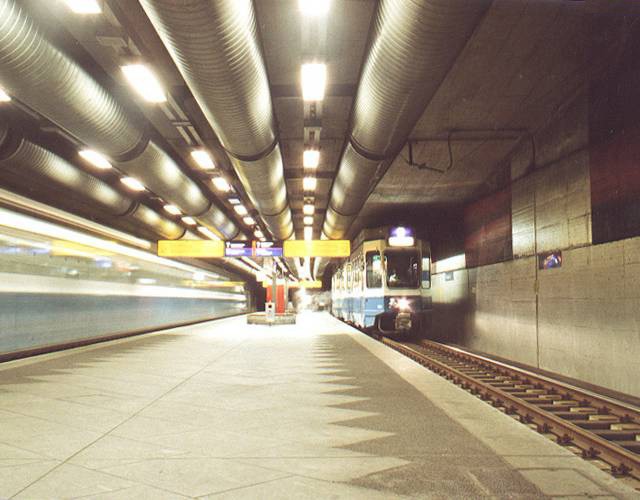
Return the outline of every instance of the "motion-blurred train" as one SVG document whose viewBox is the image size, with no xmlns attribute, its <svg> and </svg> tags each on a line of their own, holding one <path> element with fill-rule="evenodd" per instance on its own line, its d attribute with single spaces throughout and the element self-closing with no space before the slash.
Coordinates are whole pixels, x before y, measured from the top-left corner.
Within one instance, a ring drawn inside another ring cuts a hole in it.
<svg viewBox="0 0 640 500">
<path fill-rule="evenodd" d="M 431 256 L 429 243 L 415 237 L 411 227 L 386 227 L 363 230 L 354 241 L 352 254 L 332 275 L 332 302 L 331 311 L 333 315 L 358 327 L 375 331 L 390 336 L 414 335 L 430 328 L 432 307 L 430 266 Z"/>
</svg>

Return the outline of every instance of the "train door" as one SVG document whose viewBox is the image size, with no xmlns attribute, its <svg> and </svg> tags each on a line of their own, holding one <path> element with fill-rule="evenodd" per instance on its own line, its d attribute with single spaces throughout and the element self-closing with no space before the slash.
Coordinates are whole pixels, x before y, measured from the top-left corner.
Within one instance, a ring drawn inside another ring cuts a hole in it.
<svg viewBox="0 0 640 500">
<path fill-rule="evenodd" d="M 364 258 L 364 289 L 363 293 L 364 299 L 363 310 L 364 320 L 363 318 L 364 327 L 372 327 L 375 323 L 376 316 L 384 311 L 382 256 L 379 242 L 363 242 Z"/>
</svg>

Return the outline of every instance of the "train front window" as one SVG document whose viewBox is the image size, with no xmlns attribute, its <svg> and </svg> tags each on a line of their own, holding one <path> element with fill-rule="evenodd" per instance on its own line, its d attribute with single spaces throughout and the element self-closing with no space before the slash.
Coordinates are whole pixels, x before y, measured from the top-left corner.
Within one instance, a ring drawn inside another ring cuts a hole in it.
<svg viewBox="0 0 640 500">
<path fill-rule="evenodd" d="M 419 280 L 420 276 L 419 271 L 420 267 L 418 254 L 414 251 L 400 250 L 390 250 L 385 253 L 386 272 L 387 286 L 391 288 L 417 288 L 419 284 Z"/>
</svg>

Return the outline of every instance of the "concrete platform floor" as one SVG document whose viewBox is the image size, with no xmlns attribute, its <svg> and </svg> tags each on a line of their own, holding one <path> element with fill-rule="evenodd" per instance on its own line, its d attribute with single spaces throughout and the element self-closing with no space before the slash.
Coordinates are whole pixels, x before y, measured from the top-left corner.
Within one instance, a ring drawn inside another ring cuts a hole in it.
<svg viewBox="0 0 640 500">
<path fill-rule="evenodd" d="M 301 315 L 297 325 L 272 327 L 247 325 L 244 317 L 206 323 L 0 365 L 0 498 L 144 498 L 289 499 L 318 498 L 379 499 L 402 498 L 531 498 L 584 496 L 610 498 L 638 498 L 638 492 L 411 361 L 323 313 Z"/>
</svg>

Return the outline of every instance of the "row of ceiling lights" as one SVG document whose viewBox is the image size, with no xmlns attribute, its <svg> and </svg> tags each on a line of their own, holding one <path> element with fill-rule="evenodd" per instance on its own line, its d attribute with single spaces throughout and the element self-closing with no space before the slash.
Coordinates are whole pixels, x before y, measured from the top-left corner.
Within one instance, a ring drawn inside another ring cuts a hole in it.
<svg viewBox="0 0 640 500">
<path fill-rule="evenodd" d="M 312 172 L 318 167 L 320 160 L 320 150 L 310 148 L 303 151 L 303 166 L 305 173 L 302 181 L 305 200 L 303 207 L 304 239 L 309 240 L 313 239 L 313 228 L 315 208 L 313 194 L 317 187 L 317 178 Z M 303 101 L 308 102 L 321 102 L 324 98 L 327 77 L 326 64 L 317 62 L 303 64 L 301 68 L 301 81 Z M 299 8 L 303 15 L 310 17 L 319 17 L 327 14 L 330 7 L 330 0 L 298 0 Z"/>
<path fill-rule="evenodd" d="M 167 100 L 164 90 L 151 70 L 142 64 L 122 66 L 122 71 L 131 85 L 143 98 L 149 102 L 161 103 Z M 237 214 L 243 217 L 243 222 L 248 226 L 254 229 L 254 236 L 265 242 L 265 237 L 262 231 L 256 227 L 256 220 L 249 215 L 248 211 L 239 198 L 233 192 L 232 186 L 222 175 L 212 178 L 212 182 L 218 191 L 231 194 L 228 200 Z M 219 236 L 205 226 L 199 226 L 196 220 L 191 216 L 183 215 L 179 208 L 174 205 L 165 203 L 163 207 L 166 212 L 174 216 L 180 216 L 180 220 L 186 225 L 194 228 L 203 236 L 213 240 L 220 240 Z M 68 7 L 76 14 L 101 14 L 102 10 L 97 0 L 65 0 Z M 88 149 L 79 150 L 80 157 L 93 166 L 101 170 L 108 170 L 113 168 L 109 160 L 103 155 L 96 151 Z M 203 149 L 191 150 L 191 157 L 202 170 L 215 170 L 215 165 L 209 153 Z M 120 180 L 126 186 L 133 191 L 140 192 L 145 191 L 146 187 L 137 179 L 124 175 Z M 242 262 L 235 262 L 236 265 L 256 274 L 257 276 L 267 271 L 257 264 L 249 266 Z M 0 103 L 7 103 L 13 99 L 0 87 Z M 284 272 L 289 273 L 282 261 L 278 262 Z"/>
<path fill-rule="evenodd" d="M 305 202 L 303 207 L 304 237 L 308 240 L 313 239 L 313 227 L 315 208 L 312 195 L 317 187 L 317 177 L 310 172 L 319 166 L 320 154 L 319 149 L 306 149 L 303 153 L 303 165 L 305 172 L 303 179 L 303 190 L 305 194 Z M 166 94 L 154 74 L 147 66 L 140 64 L 132 64 L 121 67 L 124 75 L 135 90 L 148 102 L 159 103 L 166 101 Z M 303 100 L 307 102 L 323 101 L 326 84 L 326 63 L 304 63 L 301 68 L 301 79 Z M 299 7 L 303 15 L 315 17 L 327 14 L 330 6 L 330 0 L 298 0 Z M 96 14 L 102 12 L 97 0 L 65 0 L 73 12 L 84 14 Z M 216 167 L 207 151 L 201 149 L 190 152 L 192 157 L 202 170 L 211 170 Z M 247 210 L 236 196 L 228 199 L 246 225 L 253 228 L 256 224 L 255 218 L 249 216 Z M 83 157 L 99 168 L 111 168 L 109 162 L 97 152 L 85 151 Z M 232 191 L 232 187 L 223 176 L 216 176 L 211 181 L 218 191 L 227 193 Z M 134 191 L 142 191 L 146 188 L 136 178 L 124 177 L 121 182 Z M 172 215 L 180 215 L 179 209 L 172 205 L 165 205 L 165 210 Z M 181 220 L 188 225 L 196 225 L 192 217 L 184 216 Z M 264 239 L 264 234 L 259 229 L 255 229 L 254 234 L 257 238 Z"/>
<path fill-rule="evenodd" d="M 167 101 L 166 93 L 153 71 L 143 64 L 129 64 L 121 67 L 125 77 L 134 90 L 146 101 L 152 103 L 163 103 Z M 243 223 L 254 231 L 254 236 L 264 241 L 265 237 L 263 232 L 256 227 L 257 223 L 254 217 L 250 216 L 248 211 L 234 192 L 233 187 L 223 175 L 212 176 L 211 182 L 219 192 L 229 194 L 228 202 L 232 205 L 235 212 L 242 217 Z M 193 217 L 182 214 L 179 208 L 174 205 L 166 203 L 162 206 L 166 212 L 174 216 L 180 216 L 180 220 L 188 226 L 196 228 L 201 234 L 212 239 L 220 239 L 217 235 L 204 226 L 199 226 Z M 97 0 L 64 0 L 73 13 L 82 14 L 101 14 L 102 10 Z M 98 152 L 90 149 L 83 149 L 79 151 L 79 156 L 94 167 L 100 170 L 108 170 L 113 168 L 112 164 L 105 156 Z M 201 170 L 207 171 L 214 170 L 216 167 L 209 153 L 202 148 L 191 151 L 191 157 Z M 146 187 L 138 179 L 128 176 L 123 176 L 119 179 L 130 191 L 139 192 L 146 191 Z M 0 87 L 0 102 L 11 102 L 11 97 Z"/>
</svg>

